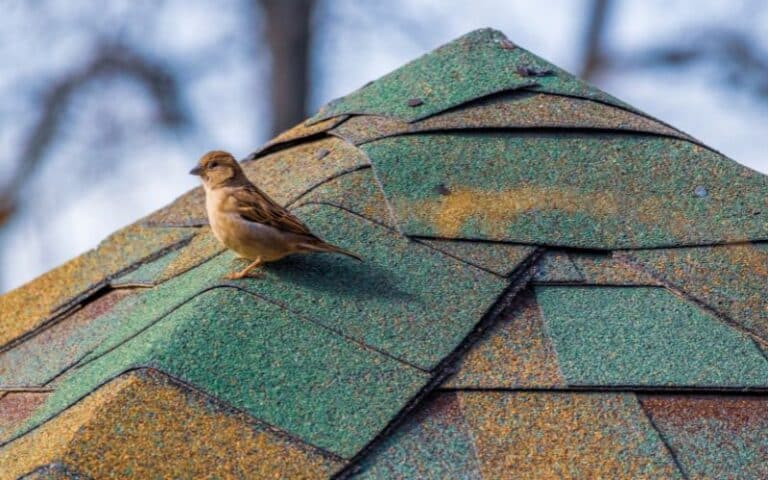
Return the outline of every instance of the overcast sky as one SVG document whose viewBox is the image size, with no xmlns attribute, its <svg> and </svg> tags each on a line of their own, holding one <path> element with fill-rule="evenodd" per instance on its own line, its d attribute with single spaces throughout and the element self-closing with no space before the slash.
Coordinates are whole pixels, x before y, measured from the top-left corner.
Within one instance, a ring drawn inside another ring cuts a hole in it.
<svg viewBox="0 0 768 480">
<path fill-rule="evenodd" d="M 112 231 L 168 203 L 196 183 L 187 172 L 201 153 L 217 147 L 244 157 L 267 139 L 268 120 L 266 82 L 268 55 L 261 37 L 262 24 L 246 0 L 190 0 L 140 1 L 52 0 L 35 2 L 1 0 L 0 73 L 0 181 L 6 175 L 39 111 L 40 94 L 50 83 L 83 63 L 101 41 L 116 38 L 167 64 L 180 78 L 185 109 L 193 121 L 183 130 L 170 133 L 157 125 L 153 103 L 143 88 L 127 80 L 98 82 L 78 95 L 65 114 L 64 128 L 57 134 L 42 167 L 27 187 L 23 209 L 0 232 L 0 292 L 14 287 L 92 247 Z M 513 41 L 572 72 L 580 65 L 587 1 L 433 0 L 392 1 L 322 0 L 315 13 L 311 101 L 313 109 L 472 29 L 489 26 L 502 30 Z M 743 89 L 734 89 L 711 65 L 677 70 L 613 71 L 594 80 L 605 91 L 681 129 L 751 168 L 768 174 L 768 100 Z M 614 11 L 607 42 L 616 52 L 632 51 L 657 44 L 695 42 L 704 27 L 720 26 L 747 32 L 757 45 L 768 45 L 768 9 L 763 1 L 705 0 L 697 1 L 623 0 Z"/>
</svg>

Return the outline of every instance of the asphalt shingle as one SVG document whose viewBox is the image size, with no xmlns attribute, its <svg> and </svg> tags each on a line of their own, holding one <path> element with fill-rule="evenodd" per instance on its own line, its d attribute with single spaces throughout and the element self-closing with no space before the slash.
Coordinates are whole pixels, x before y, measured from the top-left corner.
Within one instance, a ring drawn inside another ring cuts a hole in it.
<svg viewBox="0 0 768 480">
<path fill-rule="evenodd" d="M 481 29 L 469 33 L 417 59 L 348 95 L 323 106 L 318 114 L 311 118 L 309 122 L 316 122 L 343 114 L 369 114 L 395 117 L 408 121 L 418 120 L 472 100 L 494 93 L 528 87 L 537 91 L 594 99 L 626 108 L 632 108 L 512 43 L 500 32 L 490 29 Z"/>
<path fill-rule="evenodd" d="M 106 286 L 111 278 L 119 273 L 130 269 L 140 262 L 189 240 L 195 234 L 194 229 L 178 228 L 152 228 L 132 225 L 118 231 L 108 237 L 95 249 L 87 252 L 46 273 L 36 280 L 0 296 L 0 311 L 3 315 L 0 325 L 0 347 L 20 336 L 31 331 L 53 317 L 57 310 L 64 306 L 76 304 L 78 299 L 83 299 Z"/>
<path fill-rule="evenodd" d="M 768 478 L 768 398 L 755 396 L 671 395 L 643 395 L 641 399 L 642 404 L 675 454 L 688 478 L 732 478 L 749 479 Z"/>
<path fill-rule="evenodd" d="M 475 457 L 472 439 L 463 417 L 457 396 L 453 393 L 441 393 L 429 397 L 395 432 L 368 454 L 360 466 L 360 471 L 352 478 L 365 479 L 444 479 L 448 478 L 481 479 L 479 466 Z"/>
<path fill-rule="evenodd" d="M 371 168 L 364 168 L 336 177 L 310 191 L 295 202 L 292 206 L 293 210 L 307 203 L 318 203 L 329 204 L 355 213 L 365 218 L 382 224 L 395 230 L 396 225 L 381 189 L 378 185 Z"/>
<path fill-rule="evenodd" d="M 483 478 L 507 478 L 511 475 L 520 478 L 643 478 L 674 479 L 683 477 L 676 467 L 672 456 L 644 414 L 634 395 L 623 393 L 505 392 L 460 392 L 459 397 L 462 411 L 473 438 Z"/>
<path fill-rule="evenodd" d="M 625 252 L 628 261 L 688 296 L 704 304 L 768 343 L 768 273 L 768 242 L 692 248 L 646 250 Z"/>
<path fill-rule="evenodd" d="M 537 250 L 535 246 L 492 242 L 481 242 L 427 239 L 422 239 L 421 242 L 456 258 L 501 276 L 508 276 L 528 261 Z"/>
<path fill-rule="evenodd" d="M 543 313 L 545 327 L 551 338 L 568 385 L 610 386 L 656 386 L 738 388 L 768 386 L 768 362 L 751 338 L 723 323 L 712 315 L 660 288 L 540 286 L 534 291 Z"/>
<path fill-rule="evenodd" d="M 485 132 L 411 135 L 387 138 L 363 145 L 399 223 L 400 230 L 408 235 L 497 241 L 597 249 L 638 248 L 706 244 L 768 237 L 768 224 L 764 218 L 768 179 L 710 150 L 682 140 L 644 135 L 612 133 L 534 132 Z M 703 184 L 708 195 L 702 198 L 693 192 Z"/>
<path fill-rule="evenodd" d="M 442 387 L 447 388 L 462 389 L 473 388 L 561 388 L 567 386 L 558 364 L 558 360 L 551 341 L 544 330 L 540 311 L 532 291 L 528 290 L 521 294 L 514 307 L 500 317 L 458 362 L 457 371 Z"/>
<path fill-rule="evenodd" d="M 24 342 L 0 353 L 0 385 L 18 385 L 39 386 L 46 385 L 63 372 L 70 368 L 92 351 L 102 342 L 125 317 L 134 304 L 135 298 L 125 298 L 131 296 L 130 290 L 117 290 L 108 293 L 89 303 L 48 328 L 41 331 Z"/>
<path fill-rule="evenodd" d="M 193 478 L 212 477 L 224 478 L 265 477 L 294 478 L 326 478 L 343 466 L 344 462 L 308 445 L 302 443 L 179 384 L 156 372 L 139 370 L 127 373 L 109 382 L 49 422 L 13 443 L 0 448 L 0 454 L 4 460 L 2 478 L 14 478 L 42 464 L 57 466 L 79 478 Z M 44 475 L 48 469 L 42 467 L 39 474 Z"/>
<path fill-rule="evenodd" d="M 357 146 L 382 138 L 398 135 L 451 130 L 491 129 L 546 128 L 612 130 L 632 132 L 642 132 L 687 139 L 691 138 L 676 130 L 644 116 L 598 102 L 564 96 L 535 93 L 529 91 L 520 90 L 486 97 L 412 123 L 394 118 L 365 115 L 355 116 L 333 128 L 330 132 Z"/>
<path fill-rule="evenodd" d="M 352 456 L 381 431 L 409 400 L 423 388 L 429 378 L 427 374 L 350 341 L 288 311 L 236 289 L 220 288 L 200 294 L 151 326 L 105 354 L 74 370 L 64 378 L 44 406 L 29 422 L 30 427 L 50 418 L 111 379 L 130 369 L 143 366 L 153 366 L 311 444 L 348 458 Z"/>
<path fill-rule="evenodd" d="M 346 257 L 330 255 L 300 256 L 267 266 L 264 270 L 269 275 L 263 280 L 246 280 L 243 287 L 257 294 L 282 303 L 289 308 L 316 319 L 324 325 L 359 341 L 426 370 L 431 370 L 460 344 L 504 291 L 507 282 L 497 276 L 458 261 L 433 249 L 408 240 L 388 229 L 350 213 L 327 205 L 308 205 L 295 210 L 321 238 L 363 255 L 365 262 L 357 262 Z"/>
</svg>

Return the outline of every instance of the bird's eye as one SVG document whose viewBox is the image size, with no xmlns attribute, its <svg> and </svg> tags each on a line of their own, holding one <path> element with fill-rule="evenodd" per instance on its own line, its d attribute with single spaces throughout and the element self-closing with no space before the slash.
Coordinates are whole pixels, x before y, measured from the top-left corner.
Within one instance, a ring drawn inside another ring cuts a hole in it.
<svg viewBox="0 0 768 480">
<path fill-rule="evenodd" d="M 209 168 L 215 168 L 219 166 L 218 162 L 214 161 L 209 164 Z"/>
</svg>

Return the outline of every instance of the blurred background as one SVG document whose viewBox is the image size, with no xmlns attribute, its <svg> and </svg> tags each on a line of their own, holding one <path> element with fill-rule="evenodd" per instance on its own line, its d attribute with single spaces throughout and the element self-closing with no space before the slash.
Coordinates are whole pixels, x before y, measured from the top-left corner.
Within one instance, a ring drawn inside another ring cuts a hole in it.
<svg viewBox="0 0 768 480">
<path fill-rule="evenodd" d="M 173 200 L 197 183 L 187 172 L 202 153 L 212 148 L 229 150 L 241 159 L 274 134 L 296 123 L 330 99 L 341 96 L 420 55 L 471 30 L 488 26 L 504 31 L 512 41 L 595 84 L 623 100 L 691 134 L 739 162 L 768 174 L 768 2 L 761 0 L 471 0 L 106 0 L 0 0 L 0 292 L 9 290 L 97 244 L 104 236 Z"/>
</svg>

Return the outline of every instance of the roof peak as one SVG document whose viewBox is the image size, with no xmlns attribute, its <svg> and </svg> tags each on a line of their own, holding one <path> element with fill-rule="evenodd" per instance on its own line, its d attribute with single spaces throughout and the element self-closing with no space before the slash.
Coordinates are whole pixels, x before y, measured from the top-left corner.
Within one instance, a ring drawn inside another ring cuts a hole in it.
<svg viewBox="0 0 768 480">
<path fill-rule="evenodd" d="M 309 125 L 332 117 L 345 114 L 369 114 L 396 117 L 410 122 L 425 118 L 455 106 L 496 93 L 526 88 L 536 91 L 591 99 L 629 110 L 635 109 L 513 43 L 501 32 L 488 27 L 470 32 L 414 60 L 353 92 L 322 107 L 318 114 L 308 120 Z"/>
</svg>

